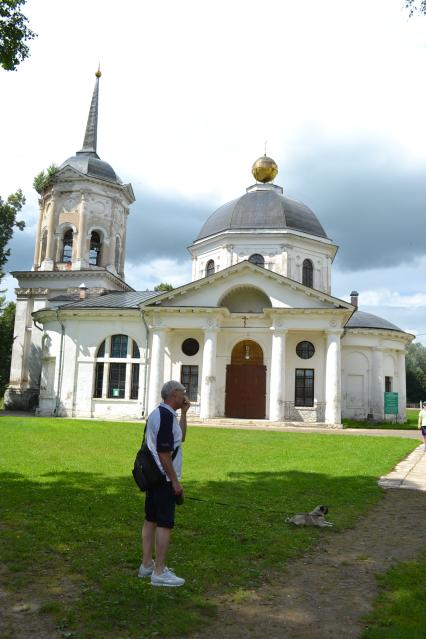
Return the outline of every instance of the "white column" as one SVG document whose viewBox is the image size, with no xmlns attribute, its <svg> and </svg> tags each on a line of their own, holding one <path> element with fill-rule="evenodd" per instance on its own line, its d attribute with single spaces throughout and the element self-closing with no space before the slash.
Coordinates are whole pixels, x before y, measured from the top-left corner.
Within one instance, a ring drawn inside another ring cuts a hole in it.
<svg viewBox="0 0 426 639">
<path fill-rule="evenodd" d="M 200 400 L 200 418 L 210 418 L 215 416 L 216 394 L 216 357 L 217 335 L 217 329 L 206 329 L 204 336 L 204 341 L 202 365 L 201 387 Z"/>
<path fill-rule="evenodd" d="M 55 220 L 56 214 L 55 210 L 56 206 L 56 202 L 53 194 L 51 200 L 49 207 L 48 219 L 47 224 L 47 235 L 46 254 L 42 266 L 41 270 L 53 270 L 54 266 L 54 254 L 55 228 Z"/>
<path fill-rule="evenodd" d="M 326 366 L 325 397 L 326 404 L 325 413 L 325 422 L 331 424 L 341 424 L 341 346 L 340 342 L 341 336 L 341 331 L 340 331 L 327 332 L 326 355 Z"/>
<path fill-rule="evenodd" d="M 285 391 L 285 362 L 286 340 L 287 330 L 275 326 L 272 330 L 271 368 L 270 375 L 269 406 L 269 420 L 274 421 L 284 421 Z"/>
<path fill-rule="evenodd" d="M 36 234 L 35 249 L 34 253 L 33 270 L 37 270 L 40 265 L 40 260 L 39 262 L 40 257 L 41 243 L 41 232 L 42 212 L 43 210 L 40 204 L 39 211 L 39 215 L 37 225 Z"/>
<path fill-rule="evenodd" d="M 405 348 L 405 350 L 398 353 L 398 421 L 403 424 L 406 420 L 406 357 Z"/>
<path fill-rule="evenodd" d="M 87 260 L 87 254 L 88 250 L 86 234 L 87 218 L 87 210 L 86 197 L 84 193 L 82 193 L 79 211 L 79 219 L 77 239 L 77 249 L 73 245 L 72 268 L 74 270 L 85 269 L 88 265 Z"/>
<path fill-rule="evenodd" d="M 31 300 L 27 297 L 19 297 L 19 291 L 16 303 L 16 307 L 14 329 L 14 337 L 12 351 L 10 378 L 10 385 L 16 387 L 21 387 L 27 381 L 26 372 L 28 344 L 28 337 L 27 330 L 28 318 L 31 311 Z"/>
<path fill-rule="evenodd" d="M 152 334 L 151 357 L 149 376 L 149 388 L 148 399 L 147 416 L 156 407 L 161 400 L 161 389 L 164 383 L 164 358 L 166 338 L 166 329 L 155 327 Z"/>
<path fill-rule="evenodd" d="M 382 421 L 384 418 L 384 383 L 383 360 L 383 351 L 379 348 L 373 348 L 372 367 L 372 386 L 371 390 L 372 402 L 372 412 L 374 420 Z"/>
</svg>

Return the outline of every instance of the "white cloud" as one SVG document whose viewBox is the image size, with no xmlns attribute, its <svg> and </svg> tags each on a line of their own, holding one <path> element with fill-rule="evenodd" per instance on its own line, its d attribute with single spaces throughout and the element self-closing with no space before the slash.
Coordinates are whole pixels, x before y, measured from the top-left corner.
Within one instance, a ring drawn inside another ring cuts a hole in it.
<svg viewBox="0 0 426 639">
<path fill-rule="evenodd" d="M 387 288 L 382 288 L 375 290 L 365 290 L 359 291 L 361 300 L 363 305 L 373 307 L 380 307 L 389 306 L 399 308 L 425 307 L 426 311 L 426 293 L 420 292 L 413 294 L 409 294 L 405 295 Z M 345 296 L 344 299 L 350 301 L 350 296 Z"/>
<path fill-rule="evenodd" d="M 251 182 L 250 167 L 268 139 L 268 152 L 280 164 L 279 183 L 313 208 L 326 228 L 340 214 L 341 248 L 333 272 L 333 293 L 341 298 L 355 288 L 360 291 L 360 304 L 398 324 L 423 333 L 426 257 L 405 265 L 393 254 L 386 267 L 367 268 L 375 242 L 379 258 L 387 249 L 387 241 L 359 223 L 366 242 L 355 243 L 356 212 L 352 199 L 361 208 L 366 186 L 361 177 L 370 171 L 373 184 L 379 171 L 395 186 L 388 164 L 393 164 L 402 177 L 396 186 L 402 202 L 396 208 L 416 237 L 424 232 L 421 217 L 413 220 L 404 193 L 411 190 L 415 199 L 418 193 L 407 179 L 405 191 L 399 189 L 406 176 L 426 166 L 426 130 L 424 124 L 426 85 L 422 80 L 426 61 L 425 18 L 408 19 L 402 0 L 360 0 L 350 3 L 339 0 L 270 0 L 263 9 L 257 0 L 163 0 L 159 2 L 121 0 L 119 12 L 113 0 L 43 0 L 28 0 L 24 10 L 39 37 L 30 43 L 31 57 L 13 73 L 0 72 L 0 93 L 8 98 L 2 101 L 1 172 L 3 197 L 21 187 L 28 198 L 27 219 L 33 226 L 37 212 L 37 196 L 32 190 L 33 176 L 52 162 L 59 164 L 81 147 L 98 59 L 102 67 L 98 148 L 101 157 L 110 162 L 124 180 L 132 181 L 135 189 L 171 201 L 139 210 L 134 207 L 126 271 L 129 283 L 140 291 L 165 280 L 176 286 L 190 280 L 191 258 L 184 259 L 184 241 L 190 242 L 203 221 L 196 216 L 201 202 L 212 211 L 226 201 L 240 195 Z M 398 240 L 406 262 L 413 256 L 413 244 L 403 242 L 383 204 L 396 196 L 383 179 L 376 190 L 369 189 L 375 205 L 364 214 Z M 30 236 L 18 233 L 9 267 L 31 268 Z M 172 258 L 155 257 L 159 225 L 174 234 L 173 240 L 182 245 L 182 258 L 167 247 Z M 153 249 L 154 259 L 138 263 L 137 254 L 148 255 L 141 236 Z M 357 265 L 346 259 L 351 241 L 360 255 Z M 374 163 L 366 162 L 368 139 L 376 145 Z M 341 189 L 348 195 L 339 199 L 336 190 L 342 175 L 348 176 Z M 173 221 L 174 205 L 177 201 L 195 204 L 181 207 Z M 342 147 L 341 160 L 330 153 L 330 147 Z M 355 180 L 361 199 L 352 198 Z M 340 258 L 351 270 L 339 270 Z M 193 236 L 186 239 L 183 223 Z M 11 278 L 2 284 L 13 287 Z M 331 207 L 333 196 L 339 207 Z M 426 189 L 419 179 L 419 189 Z"/>
<path fill-rule="evenodd" d="M 154 286 L 161 283 L 169 283 L 175 288 L 184 284 L 191 280 L 191 266 L 189 258 L 186 262 L 180 262 L 170 259 L 156 259 L 147 263 L 126 263 L 126 280 L 128 284 L 137 290 L 142 291 L 146 289 L 153 290 Z"/>
</svg>

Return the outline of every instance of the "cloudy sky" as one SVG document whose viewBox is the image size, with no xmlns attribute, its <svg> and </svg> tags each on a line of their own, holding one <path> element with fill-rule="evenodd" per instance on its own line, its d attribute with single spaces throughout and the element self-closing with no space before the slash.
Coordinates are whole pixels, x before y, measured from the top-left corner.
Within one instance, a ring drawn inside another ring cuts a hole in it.
<svg viewBox="0 0 426 639">
<path fill-rule="evenodd" d="M 28 0 L 24 10 L 39 38 L 31 43 L 31 57 L 14 72 L 0 71 L 1 118 L 0 157 L 1 171 L 0 194 L 4 197 L 22 187 L 27 199 L 24 215 L 28 228 L 13 239 L 10 271 L 31 268 L 38 199 L 32 188 L 33 176 L 52 163 L 59 164 L 81 148 L 98 60 L 102 69 L 97 153 L 111 164 L 122 179 L 132 183 L 136 197 L 129 219 L 126 274 L 129 284 L 142 291 L 163 280 L 179 286 L 190 279 L 190 258 L 186 250 L 208 215 L 226 201 L 242 195 L 253 180 L 249 169 L 266 147 L 281 169 L 275 182 L 283 186 L 286 195 L 303 201 L 316 212 L 328 235 L 341 247 L 334 263 L 333 295 L 347 299 L 351 289 L 359 290 L 361 309 L 381 315 L 426 341 L 426 18 L 409 18 L 403 0 L 270 0 L 266 3 L 250 0 L 122 0 L 118 3 L 111 0 Z M 14 280 L 5 281 L 12 296 Z"/>
</svg>

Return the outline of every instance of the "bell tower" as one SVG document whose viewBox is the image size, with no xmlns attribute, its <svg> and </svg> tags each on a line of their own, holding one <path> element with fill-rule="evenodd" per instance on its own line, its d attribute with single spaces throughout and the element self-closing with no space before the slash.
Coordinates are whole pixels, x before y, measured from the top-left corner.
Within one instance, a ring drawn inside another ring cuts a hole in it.
<svg viewBox="0 0 426 639">
<path fill-rule="evenodd" d="M 34 326 L 32 312 L 51 305 L 59 310 L 60 306 L 79 299 L 82 283 L 88 297 L 111 291 L 129 291 L 134 290 L 124 281 L 124 269 L 127 219 L 130 206 L 135 200 L 131 185 L 122 182 L 110 164 L 100 159 L 97 150 L 98 111 L 100 70 L 98 69 L 89 112 L 82 149 L 62 163 L 57 169 L 49 170 L 47 176 L 41 175 L 38 191 L 40 209 L 36 232 L 34 258 L 31 270 L 11 273 L 18 281 L 10 381 L 5 396 L 5 407 L 12 410 L 26 410 L 37 406 L 40 384 L 42 349 L 42 332 Z"/>
<path fill-rule="evenodd" d="M 124 280 L 124 267 L 127 219 L 130 204 L 135 201 L 131 184 L 123 184 L 111 166 L 100 158 L 97 152 L 97 137 L 100 70 L 98 69 L 89 112 L 82 149 L 61 164 L 58 170 L 53 172 L 45 181 L 40 190 L 40 211 L 36 235 L 33 271 L 59 271 L 106 270 Z"/>
</svg>

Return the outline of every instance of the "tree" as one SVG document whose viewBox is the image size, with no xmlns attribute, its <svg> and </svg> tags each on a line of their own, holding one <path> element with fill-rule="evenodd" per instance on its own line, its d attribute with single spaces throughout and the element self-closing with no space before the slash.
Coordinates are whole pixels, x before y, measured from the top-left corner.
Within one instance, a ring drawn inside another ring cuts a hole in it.
<svg viewBox="0 0 426 639">
<path fill-rule="evenodd" d="M 55 177 L 60 169 L 56 165 L 52 164 L 47 168 L 46 173 L 43 169 L 38 175 L 36 175 L 33 181 L 33 188 L 41 195 L 43 194 L 44 190 L 50 186 L 53 182 Z"/>
<path fill-rule="evenodd" d="M 162 282 L 154 287 L 154 291 L 159 292 L 168 292 L 172 290 L 173 290 L 174 287 L 171 284 Z"/>
<path fill-rule="evenodd" d="M 0 196 L 0 283 L 4 275 L 4 267 L 10 254 L 10 249 L 6 247 L 12 237 L 15 226 L 22 231 L 26 223 L 16 219 L 22 208 L 25 203 L 25 199 L 20 189 L 17 192 L 11 195 L 4 202 Z M 0 294 L 0 397 L 2 397 L 9 380 L 11 354 L 13 342 L 13 335 L 15 312 L 15 303 L 10 303 L 4 306 L 5 300 L 4 296 Z"/>
<path fill-rule="evenodd" d="M 408 346 L 406 360 L 406 368 L 407 398 L 409 402 L 416 403 L 423 400 L 426 400 L 426 347 L 419 343 L 413 343 Z"/>
<path fill-rule="evenodd" d="M 20 12 L 20 7 L 25 4 L 26 0 L 0 0 L 0 65 L 7 71 L 11 71 L 15 70 L 17 66 L 29 56 L 29 47 L 24 43 L 36 37 L 36 34 L 27 27 L 27 18 Z"/>
<path fill-rule="evenodd" d="M 405 0 L 405 6 L 409 11 L 410 18 L 414 13 L 421 13 L 426 14 L 426 0 Z"/>
<path fill-rule="evenodd" d="M 0 195 L 0 282 L 4 275 L 3 268 L 7 261 L 10 255 L 10 247 L 8 250 L 7 246 L 13 234 L 15 226 L 21 230 L 25 227 L 25 221 L 17 221 L 17 216 L 25 203 L 25 198 L 21 190 L 18 190 L 17 192 L 9 196 L 5 202 Z"/>
<path fill-rule="evenodd" d="M 0 397 L 3 397 L 6 388 L 9 382 L 10 366 L 13 340 L 15 313 L 15 302 L 11 302 L 2 309 L 0 316 Z"/>
</svg>

